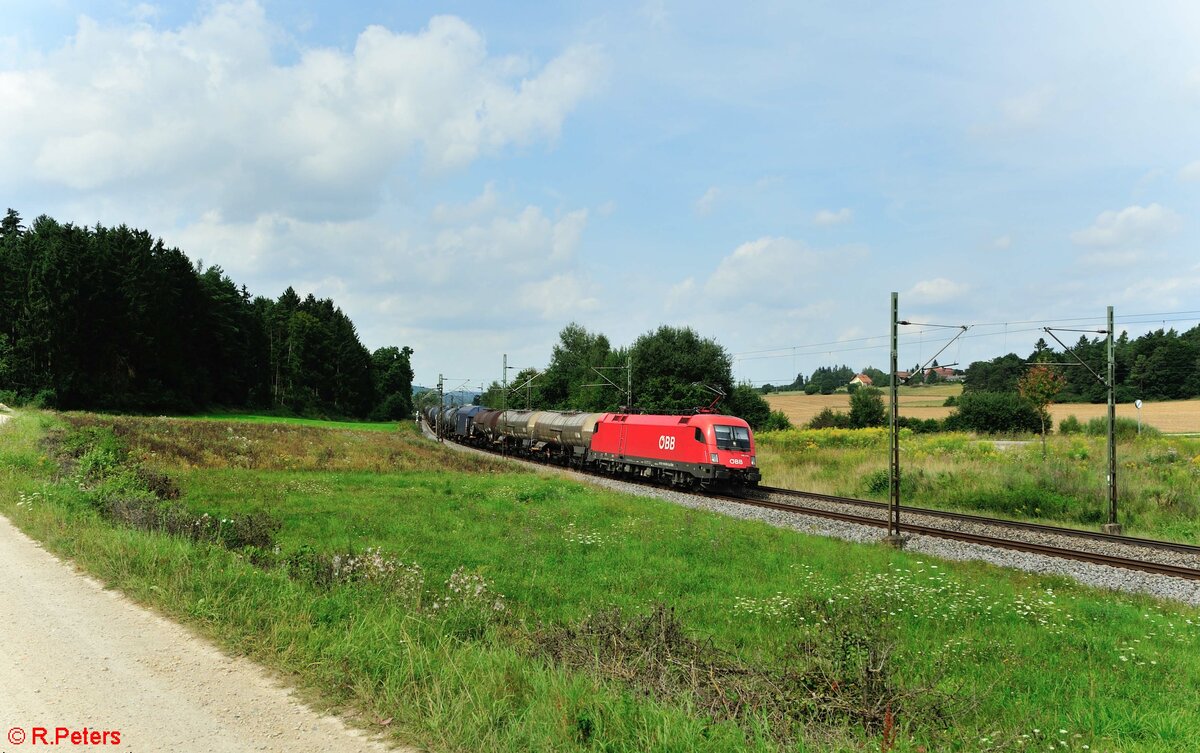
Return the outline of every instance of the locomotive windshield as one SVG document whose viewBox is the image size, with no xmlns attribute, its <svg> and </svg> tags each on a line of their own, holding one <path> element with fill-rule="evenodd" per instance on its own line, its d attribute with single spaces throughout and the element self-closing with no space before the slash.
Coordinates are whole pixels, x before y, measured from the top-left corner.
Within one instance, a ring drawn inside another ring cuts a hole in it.
<svg viewBox="0 0 1200 753">
<path fill-rule="evenodd" d="M 715 425 L 714 429 L 717 449 L 750 450 L 750 439 L 749 430 L 745 427 L 721 425 Z"/>
</svg>

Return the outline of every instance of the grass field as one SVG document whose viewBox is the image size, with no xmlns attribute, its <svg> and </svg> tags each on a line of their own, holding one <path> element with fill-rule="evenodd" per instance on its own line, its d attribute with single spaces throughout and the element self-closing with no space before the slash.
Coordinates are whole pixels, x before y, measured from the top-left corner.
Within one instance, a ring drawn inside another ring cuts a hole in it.
<svg viewBox="0 0 1200 753">
<path fill-rule="evenodd" d="M 1166 433 L 1200 433 L 1200 399 L 1181 401 L 1145 402 L 1142 411 L 1142 422 Z M 802 393 L 774 393 L 766 396 L 771 409 L 784 411 L 794 426 L 803 426 L 825 408 L 846 412 L 849 410 L 849 395 L 844 393 L 828 395 L 806 395 Z M 901 388 L 899 407 L 902 415 L 925 419 L 943 419 L 953 411 L 952 407 L 942 405 L 947 397 L 961 394 L 961 384 Z M 1103 404 L 1072 404 L 1052 404 L 1049 410 L 1056 426 L 1065 417 L 1072 414 L 1082 421 L 1107 415 L 1107 406 Z M 1137 419 L 1137 410 L 1133 404 L 1119 404 L 1116 410 L 1117 416 Z M 884 393 L 885 405 L 890 401 L 885 389 Z"/>
<path fill-rule="evenodd" d="M 912 434 L 904 430 L 901 437 L 902 501 L 908 505 L 960 510 L 1010 518 L 1094 528 L 1107 520 L 1107 454 L 1105 438 L 1076 435 L 1049 437 L 1045 459 L 1040 442 L 1013 444 L 1001 450 L 991 441 L 960 433 Z M 1142 437 L 1118 443 L 1118 519 L 1130 533 L 1200 544 L 1200 438 L 1174 436 Z M 809 491 L 880 500 L 888 497 L 888 440 L 886 428 L 851 430 L 825 429 L 761 433 L 757 434 L 759 466 L 766 484 Z"/>
<path fill-rule="evenodd" d="M 1200 611 L 1085 589 L 1064 581 L 971 564 L 939 562 L 881 546 L 859 546 L 716 516 L 466 457 L 424 441 L 406 424 L 394 432 L 332 430 L 290 425 L 71 416 L 69 431 L 56 416 L 24 414 L 0 430 L 0 511 L 51 548 L 126 593 L 287 674 L 325 704 L 338 705 L 370 729 L 386 718 L 390 735 L 440 751 L 1025 751 L 1176 751 L 1190 749 L 1200 724 Z M 274 519 L 281 527 L 246 530 L 245 521 Z M 146 512 L 174 505 L 185 509 L 157 519 Z M 143 530 L 158 519 L 178 533 Z M 212 535 L 194 534 L 199 520 Z"/>
</svg>

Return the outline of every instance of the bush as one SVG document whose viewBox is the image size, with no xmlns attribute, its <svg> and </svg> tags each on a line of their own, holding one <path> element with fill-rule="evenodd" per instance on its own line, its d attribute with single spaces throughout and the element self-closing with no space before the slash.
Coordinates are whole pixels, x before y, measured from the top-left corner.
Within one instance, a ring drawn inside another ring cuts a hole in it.
<svg viewBox="0 0 1200 753">
<path fill-rule="evenodd" d="M 768 419 L 762 427 L 761 431 L 778 431 L 787 430 L 792 428 L 790 421 L 786 414 L 782 411 L 770 411 Z"/>
<path fill-rule="evenodd" d="M 1117 439 L 1121 441 L 1132 440 L 1138 436 L 1138 423 L 1136 419 L 1125 417 L 1116 417 L 1114 431 Z M 1108 428 L 1107 417 L 1096 417 L 1089 420 L 1084 427 L 1084 431 L 1088 436 L 1099 437 L 1107 436 Z M 1160 436 L 1161 432 L 1156 428 L 1143 424 L 1141 430 L 1142 436 Z"/>
<path fill-rule="evenodd" d="M 946 419 L 946 428 L 958 431 L 964 430 L 985 433 L 1009 433 L 1026 432 L 1037 433 L 1041 431 L 1041 420 L 1037 410 L 1014 392 L 968 392 L 961 396 L 957 410 Z"/>
<path fill-rule="evenodd" d="M 927 419 L 923 419 L 905 416 L 898 416 L 897 421 L 900 427 L 909 429 L 915 434 L 923 434 L 936 433 L 945 430 L 943 423 L 937 419 L 931 418 Z"/>
<path fill-rule="evenodd" d="M 804 386 L 804 393 L 807 395 L 812 395 L 817 394 L 820 388 L 816 383 L 811 381 Z"/>
<path fill-rule="evenodd" d="M 850 416 L 848 414 L 836 411 L 830 408 L 826 407 L 819 414 L 809 421 L 806 428 L 813 429 L 822 429 L 833 428 L 846 429 L 851 428 Z"/>
<path fill-rule="evenodd" d="M 852 428 L 869 428 L 883 425 L 887 419 L 887 412 L 883 402 L 882 393 L 878 388 L 870 387 L 864 387 L 852 391 L 850 399 L 850 406 L 849 421 Z"/>
<path fill-rule="evenodd" d="M 947 397 L 943 404 L 944 407 L 956 407 L 958 404 L 958 397 L 953 395 Z"/>
<path fill-rule="evenodd" d="M 1083 427 L 1080 421 L 1072 414 L 1061 420 L 1058 429 L 1061 435 L 1068 435 L 1078 434 L 1083 431 Z"/>
<path fill-rule="evenodd" d="M 755 431 L 760 430 L 769 420 L 771 411 L 768 403 L 756 390 L 747 385 L 737 385 L 727 399 L 727 413 L 743 418 Z"/>
</svg>

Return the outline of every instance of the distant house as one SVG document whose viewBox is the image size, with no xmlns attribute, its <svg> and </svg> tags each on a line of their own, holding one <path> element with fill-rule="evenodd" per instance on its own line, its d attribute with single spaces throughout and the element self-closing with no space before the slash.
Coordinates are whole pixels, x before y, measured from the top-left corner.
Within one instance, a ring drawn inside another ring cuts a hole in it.
<svg viewBox="0 0 1200 753">
<path fill-rule="evenodd" d="M 957 374 L 951 367 L 935 367 L 924 370 L 925 379 L 928 380 L 932 374 L 936 374 L 938 379 L 944 381 L 961 381 L 962 375 Z"/>
<path fill-rule="evenodd" d="M 868 375 L 860 373 L 855 376 L 849 383 L 850 385 L 873 386 L 873 380 Z"/>
<path fill-rule="evenodd" d="M 895 375 L 897 383 L 901 383 L 910 378 L 912 372 L 906 371 L 897 371 Z"/>
</svg>

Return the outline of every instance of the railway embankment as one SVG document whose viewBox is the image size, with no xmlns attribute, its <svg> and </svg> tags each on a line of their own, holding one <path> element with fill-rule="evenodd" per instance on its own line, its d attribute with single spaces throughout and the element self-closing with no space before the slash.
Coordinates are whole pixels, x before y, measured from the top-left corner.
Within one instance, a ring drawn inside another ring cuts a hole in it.
<svg viewBox="0 0 1200 753">
<path fill-rule="evenodd" d="M 728 750 L 873 749 L 894 738 L 894 750 L 1017 750 L 1029 745 L 1067 750 L 1160 751 L 1185 749 L 1200 718 L 1200 614 L 1190 607 L 1128 594 L 1096 591 L 1064 578 L 940 560 L 920 552 L 861 546 L 528 471 L 435 446 L 409 425 L 380 431 L 248 423 L 79 416 L 19 418 L 0 435 L 0 510 L 24 530 L 104 583 L 287 676 L 305 695 L 353 715 L 353 723 L 432 750 Z"/>
</svg>

